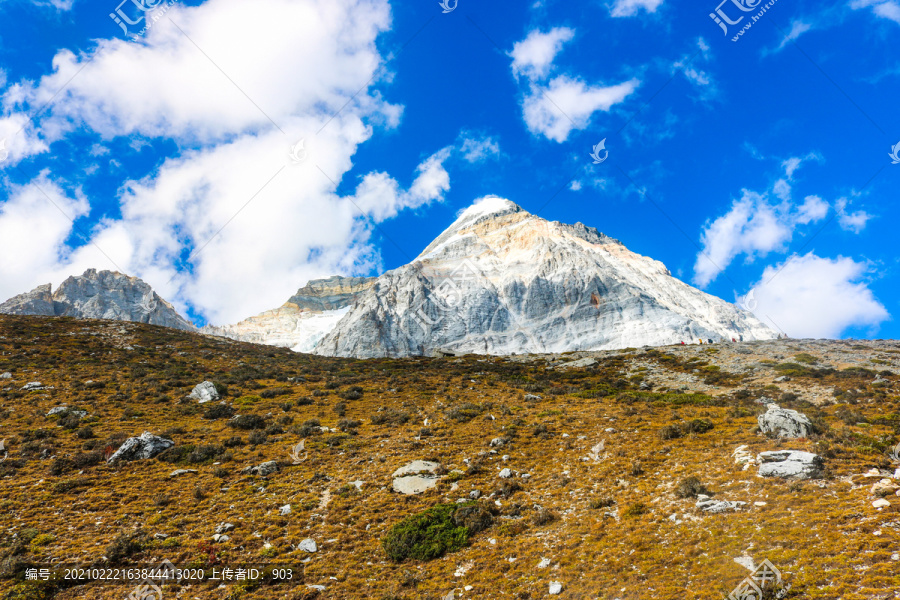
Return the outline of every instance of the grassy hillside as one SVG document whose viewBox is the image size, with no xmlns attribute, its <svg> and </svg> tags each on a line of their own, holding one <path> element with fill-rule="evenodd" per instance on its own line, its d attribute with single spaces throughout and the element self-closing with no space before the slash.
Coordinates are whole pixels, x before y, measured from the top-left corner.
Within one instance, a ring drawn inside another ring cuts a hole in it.
<svg viewBox="0 0 900 600">
<path fill-rule="evenodd" d="M 294 580 L 274 583 L 269 570 L 258 580 L 227 584 L 200 582 L 164 585 L 163 598 L 297 599 L 304 598 L 442 599 L 448 598 L 547 598 L 551 581 L 561 583 L 560 599 L 725 598 L 750 572 L 733 559 L 770 560 L 792 586 L 788 598 L 900 599 L 900 497 L 890 493 L 888 508 L 873 508 L 872 485 L 898 468 L 887 453 L 900 439 L 900 344 L 892 342 L 774 342 L 644 349 L 536 357 L 350 360 L 318 357 L 138 324 L 0 315 L 0 382 L 0 439 L 6 438 L 6 459 L 0 462 L 0 599 L 125 598 L 136 585 L 106 582 L 23 581 L 26 567 L 56 564 L 153 566 L 167 559 L 178 567 L 290 566 Z M 790 448 L 818 453 L 827 460 L 825 479 L 797 482 L 761 478 L 731 457 L 742 444 L 752 453 Z M 770 440 L 756 430 L 763 396 L 810 416 L 818 432 L 807 440 Z M 438 486 L 416 496 L 391 492 L 392 472 L 414 460 L 440 462 Z M 173 440 L 176 446 L 152 459 L 108 465 L 104 460 L 126 439 L 146 431 Z M 710 515 L 697 510 L 694 495 L 705 490 L 714 498 L 748 503 L 738 511 Z M 224 404 L 185 398 L 196 384 L 209 380 L 223 392 Z M 243 469 L 276 460 L 279 470 L 263 477 Z M 211 540 L 222 522 L 234 524 L 225 541 Z M 597 364 L 570 368 L 563 363 L 587 357 Z M 316 553 L 301 548 L 305 539 L 316 541 Z M 292 458 L 291 450 L 303 439 L 306 447 Z M 42 390 L 22 390 L 29 382 L 40 382 Z M 65 405 L 71 410 L 47 416 L 52 408 Z"/>
</svg>

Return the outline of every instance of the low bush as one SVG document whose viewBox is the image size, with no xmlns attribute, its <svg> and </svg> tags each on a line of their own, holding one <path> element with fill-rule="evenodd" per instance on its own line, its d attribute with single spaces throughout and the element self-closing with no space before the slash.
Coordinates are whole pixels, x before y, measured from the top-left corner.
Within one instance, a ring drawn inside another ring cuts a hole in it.
<svg viewBox="0 0 900 600">
<path fill-rule="evenodd" d="M 382 540 L 382 546 L 389 558 L 397 563 L 407 559 L 428 560 L 437 558 L 448 552 L 459 550 L 467 545 L 470 532 L 468 526 L 456 524 L 454 515 L 468 505 L 442 504 L 406 518 L 392 527 Z M 461 521 L 466 521 L 466 515 L 461 515 Z"/>
</svg>

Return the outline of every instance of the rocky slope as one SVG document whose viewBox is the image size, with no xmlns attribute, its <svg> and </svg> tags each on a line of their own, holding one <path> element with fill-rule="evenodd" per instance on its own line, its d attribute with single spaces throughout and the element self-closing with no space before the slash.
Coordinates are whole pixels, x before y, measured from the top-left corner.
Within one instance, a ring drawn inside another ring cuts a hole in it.
<svg viewBox="0 0 900 600">
<path fill-rule="evenodd" d="M 0 598 L 7 600 L 120 600 L 125 597 L 212 600 L 332 599 L 455 600 L 544 598 L 630 600 L 776 596 L 744 593 L 756 568 L 768 559 L 794 600 L 884 600 L 900 598 L 900 459 L 893 448 L 900 439 L 900 345 L 897 341 L 773 341 L 503 357 L 422 358 L 357 360 L 317 356 L 139 324 L 0 316 L 0 529 Z M 156 596 L 142 580 L 64 579 L 63 566 L 107 568 L 158 567 L 167 560 L 180 569 L 205 569 L 205 579 L 160 582 Z M 813 430 L 802 438 L 759 431 L 773 403 L 806 416 Z M 775 455 L 821 457 L 825 469 L 796 478 L 770 475 Z M 213 582 L 212 570 L 259 568 L 259 578 Z M 398 530 L 433 546 L 429 557 L 408 556 L 412 546 L 396 542 Z M 206 380 L 222 397 L 202 404 L 188 394 Z M 46 568 L 61 575 L 51 581 L 25 579 L 26 568 Z M 274 565 L 293 570 L 291 580 L 274 576 Z M 422 522 L 437 512 L 453 520 Z"/>
<path fill-rule="evenodd" d="M 299 290 L 282 306 L 247 319 L 236 324 L 223 326 L 205 326 L 201 332 L 241 341 L 291 348 L 298 352 L 310 352 L 326 334 L 334 328 L 339 320 L 349 311 L 349 307 L 357 296 L 372 285 L 374 278 L 354 278 L 335 276 L 327 279 L 313 280 Z"/>
<path fill-rule="evenodd" d="M 55 292 L 51 292 L 51 284 L 41 285 L 30 292 L 13 297 L 0 305 L 0 314 L 19 315 L 65 316 L 87 319 L 103 319 L 138 322 L 191 331 L 195 329 L 194 325 L 177 313 L 173 306 L 156 294 L 148 284 L 138 278 L 116 272 L 88 269 L 84 274 L 67 278 Z"/>
<path fill-rule="evenodd" d="M 707 340 L 755 340 L 776 338 L 776 334 L 748 312 L 679 281 L 660 262 L 633 253 L 617 241 L 581 224 L 569 225 L 537 218 L 506 199 L 487 197 L 468 209 L 411 263 L 382 275 L 356 299 L 352 308 L 315 348 L 316 354 L 365 357 L 423 355 L 439 349 L 468 353 L 503 354 L 608 349 Z"/>
</svg>

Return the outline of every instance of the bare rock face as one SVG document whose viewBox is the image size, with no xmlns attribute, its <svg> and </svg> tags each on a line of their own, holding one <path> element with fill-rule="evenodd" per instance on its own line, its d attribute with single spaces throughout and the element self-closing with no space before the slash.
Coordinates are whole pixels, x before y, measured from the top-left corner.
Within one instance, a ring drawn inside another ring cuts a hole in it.
<svg viewBox="0 0 900 600">
<path fill-rule="evenodd" d="M 312 280 L 294 294 L 282 307 L 259 314 L 232 325 L 202 327 L 201 332 L 241 341 L 290 348 L 298 352 L 311 352 L 322 338 L 335 327 L 340 319 L 347 314 L 350 306 L 358 295 L 372 285 L 374 278 L 356 278 L 335 276 L 327 279 Z"/>
<path fill-rule="evenodd" d="M 0 314 L 53 316 L 55 313 L 51 291 L 51 284 L 46 284 L 37 287 L 30 292 L 13 297 L 0 305 Z"/>
<path fill-rule="evenodd" d="M 171 305 L 156 294 L 149 285 L 139 279 L 116 272 L 88 269 L 83 275 L 67 278 L 58 289 L 52 293 L 50 284 L 40 286 L 30 292 L 14 297 L 0 305 L 0 313 L 22 315 L 67 316 L 78 318 L 103 319 L 146 323 L 194 332 L 195 327 L 180 315 Z"/>
<path fill-rule="evenodd" d="M 568 225 L 535 217 L 508 200 L 489 196 L 468 209 L 411 263 L 384 274 L 357 297 L 351 309 L 315 347 L 316 354 L 361 357 L 427 355 L 438 349 L 460 353 L 496 354 L 560 352 L 674 344 L 699 338 L 720 341 L 739 337 L 747 341 L 776 338 L 776 334 L 750 313 L 694 288 L 671 276 L 662 263 L 629 251 L 623 244 L 583 224 Z"/>
</svg>

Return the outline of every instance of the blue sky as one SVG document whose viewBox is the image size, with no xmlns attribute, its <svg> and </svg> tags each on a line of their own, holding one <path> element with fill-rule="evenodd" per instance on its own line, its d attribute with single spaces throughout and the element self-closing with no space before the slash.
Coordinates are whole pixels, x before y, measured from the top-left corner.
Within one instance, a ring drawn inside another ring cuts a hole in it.
<svg viewBox="0 0 900 600">
<path fill-rule="evenodd" d="M 279 305 L 308 279 L 336 274 L 377 274 L 410 261 L 473 200 L 498 194 L 547 219 L 591 225 L 667 265 L 675 276 L 729 301 L 741 301 L 772 326 L 796 337 L 896 337 L 900 274 L 894 238 L 900 170 L 889 155 L 900 140 L 900 58 L 896 51 L 900 20 L 898 0 L 832 2 L 734 0 L 686 5 L 668 0 L 508 3 L 448 2 L 446 13 L 436 0 L 389 3 L 383 0 L 220 0 L 169 2 L 158 0 L 115 2 L 2 0 L 0 6 L 0 88 L 2 95 L 0 186 L 0 295 L 4 298 L 92 267 L 116 269 L 141 277 L 197 322 L 229 323 Z M 592 148 L 605 138 L 604 162 L 593 164 Z M 735 22 L 726 35 L 710 15 L 718 9 L 720 20 Z M 126 16 L 127 35 L 110 15 Z"/>
</svg>

